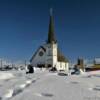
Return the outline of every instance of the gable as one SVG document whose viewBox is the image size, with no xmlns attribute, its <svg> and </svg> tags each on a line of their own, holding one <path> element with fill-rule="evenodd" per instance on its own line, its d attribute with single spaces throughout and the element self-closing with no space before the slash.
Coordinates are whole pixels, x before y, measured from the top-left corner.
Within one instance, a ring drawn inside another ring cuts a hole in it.
<svg viewBox="0 0 100 100">
<path fill-rule="evenodd" d="M 41 52 L 46 52 L 46 51 L 45 47 L 42 46 L 41 45 L 33 55 L 31 59 L 30 60 L 31 63 L 32 61 L 37 54 L 39 54 L 40 56 L 42 55 L 38 53 L 40 52 L 43 51 Z"/>
</svg>

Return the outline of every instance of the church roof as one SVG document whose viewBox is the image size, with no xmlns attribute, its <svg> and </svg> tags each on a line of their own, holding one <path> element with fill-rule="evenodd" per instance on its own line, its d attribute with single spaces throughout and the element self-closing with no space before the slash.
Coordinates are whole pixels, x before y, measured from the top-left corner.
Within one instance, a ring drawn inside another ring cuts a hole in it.
<svg viewBox="0 0 100 100">
<path fill-rule="evenodd" d="M 54 29 L 54 22 L 53 18 L 52 9 L 50 9 L 50 20 L 49 25 L 48 38 L 47 43 L 56 43 L 57 42 L 55 38 L 55 36 L 54 32 L 55 34 Z"/>
<path fill-rule="evenodd" d="M 69 62 L 69 60 L 61 53 L 59 49 L 58 48 L 57 54 L 58 52 L 57 56 L 59 57 L 57 57 L 59 62 Z"/>
</svg>

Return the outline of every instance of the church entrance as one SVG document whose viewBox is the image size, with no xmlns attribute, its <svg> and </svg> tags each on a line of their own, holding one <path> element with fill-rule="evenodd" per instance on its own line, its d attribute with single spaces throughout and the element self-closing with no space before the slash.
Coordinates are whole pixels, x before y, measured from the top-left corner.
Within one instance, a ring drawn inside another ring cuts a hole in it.
<svg viewBox="0 0 100 100">
<path fill-rule="evenodd" d="M 45 64 L 37 64 L 37 67 L 42 68 L 46 67 L 45 66 Z"/>
<path fill-rule="evenodd" d="M 47 67 L 48 68 L 52 67 L 52 65 L 50 64 L 48 64 Z"/>
</svg>

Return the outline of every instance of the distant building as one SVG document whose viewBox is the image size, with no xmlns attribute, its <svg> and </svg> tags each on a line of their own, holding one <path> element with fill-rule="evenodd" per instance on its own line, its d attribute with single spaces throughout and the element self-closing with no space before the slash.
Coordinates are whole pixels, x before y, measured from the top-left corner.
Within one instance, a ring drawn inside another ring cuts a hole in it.
<svg viewBox="0 0 100 100">
<path fill-rule="evenodd" d="M 87 71 L 100 70 L 100 58 L 96 58 L 92 60 L 87 60 L 85 61 L 84 59 L 84 67 L 86 70 Z"/>
<path fill-rule="evenodd" d="M 37 67 L 47 67 L 45 68 L 56 67 L 57 69 L 58 70 L 64 70 L 68 71 L 69 67 L 69 63 L 68 59 L 65 58 L 65 57 L 60 51 L 58 47 L 58 43 L 55 37 L 54 30 L 54 24 L 52 12 L 51 10 L 50 15 L 50 21 L 49 25 L 48 38 L 45 44 L 40 46 L 37 50 L 33 55 L 30 61 L 31 65 Z"/>
<path fill-rule="evenodd" d="M 4 59 L 0 59 L 0 70 L 7 70 L 12 69 L 12 64 L 8 61 Z"/>
<path fill-rule="evenodd" d="M 94 60 L 94 64 L 93 68 L 96 70 L 100 70 L 100 58 L 95 58 Z"/>
<path fill-rule="evenodd" d="M 84 60 L 82 58 L 78 58 L 77 63 L 75 66 L 84 71 L 85 67 Z"/>
</svg>

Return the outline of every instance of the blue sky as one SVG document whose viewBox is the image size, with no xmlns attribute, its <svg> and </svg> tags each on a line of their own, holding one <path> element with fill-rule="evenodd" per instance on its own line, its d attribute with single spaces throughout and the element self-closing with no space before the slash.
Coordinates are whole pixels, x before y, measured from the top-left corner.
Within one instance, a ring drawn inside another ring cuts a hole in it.
<svg viewBox="0 0 100 100">
<path fill-rule="evenodd" d="M 59 47 L 65 56 L 69 58 L 72 61 L 78 58 L 78 57 L 89 58 L 100 57 L 100 1 L 98 0 L 0 0 L 0 58 L 5 58 L 13 60 L 29 60 L 38 47 L 46 41 L 48 32 L 49 18 L 49 10 L 51 6 L 53 8 L 55 27 L 55 32 L 59 45 Z"/>
</svg>

